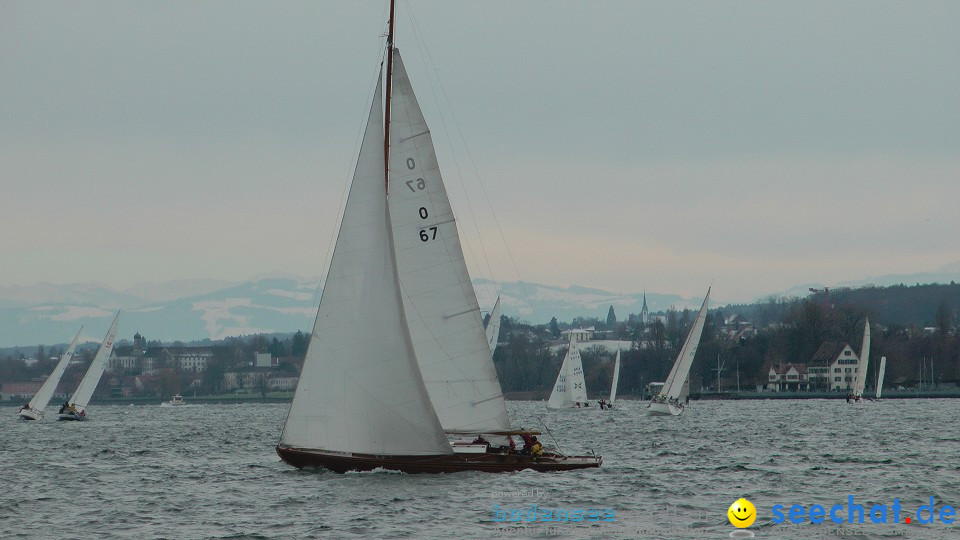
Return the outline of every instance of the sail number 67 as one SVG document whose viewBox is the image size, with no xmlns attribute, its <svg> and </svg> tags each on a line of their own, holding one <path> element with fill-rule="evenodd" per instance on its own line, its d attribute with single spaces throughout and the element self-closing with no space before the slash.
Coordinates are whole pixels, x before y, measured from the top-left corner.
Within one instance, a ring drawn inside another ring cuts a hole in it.
<svg viewBox="0 0 960 540">
<path fill-rule="evenodd" d="M 419 231 L 419 235 L 422 242 L 427 242 L 436 238 L 437 231 L 437 227 L 434 226 L 427 229 L 422 229 Z M 432 231 L 432 235 L 428 232 L 428 231 Z"/>
</svg>

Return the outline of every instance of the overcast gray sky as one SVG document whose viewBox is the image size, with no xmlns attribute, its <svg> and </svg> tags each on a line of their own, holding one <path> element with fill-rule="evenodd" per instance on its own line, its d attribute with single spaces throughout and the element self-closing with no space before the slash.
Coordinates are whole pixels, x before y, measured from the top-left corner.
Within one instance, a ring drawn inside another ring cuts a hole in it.
<svg viewBox="0 0 960 540">
<path fill-rule="evenodd" d="M 700 294 L 714 278 L 717 298 L 748 299 L 805 282 L 832 283 L 888 273 L 935 271 L 960 259 L 960 1 L 913 1 L 483 1 L 415 0 L 398 7 L 398 41 L 432 130 L 475 277 L 511 280 L 518 278 L 496 225 L 498 221 L 522 279 L 550 284 Z M 322 275 L 380 60 L 387 3 L 379 1 L 42 2 L 0 0 L 0 253 L 0 285 L 97 281 L 120 289 L 139 282 L 189 278 L 242 279 L 278 270 L 307 276 Z"/>
</svg>

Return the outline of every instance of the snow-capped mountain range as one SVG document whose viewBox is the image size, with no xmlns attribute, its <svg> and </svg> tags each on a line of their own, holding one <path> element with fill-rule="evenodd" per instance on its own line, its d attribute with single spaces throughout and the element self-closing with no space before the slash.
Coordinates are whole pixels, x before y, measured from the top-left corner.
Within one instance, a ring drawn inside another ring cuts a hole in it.
<svg viewBox="0 0 960 540">
<path fill-rule="evenodd" d="M 83 338 L 99 343 L 117 310 L 121 309 L 120 336 L 129 340 L 137 331 L 150 340 L 186 341 L 262 333 L 306 331 L 312 326 L 320 296 L 319 279 L 276 274 L 257 277 L 242 283 L 208 280 L 185 280 L 156 284 L 141 284 L 122 291 L 116 291 L 102 284 L 83 284 L 16 286 L 0 287 L 0 347 L 22 347 L 65 342 L 84 324 Z M 640 311 L 644 294 L 618 294 L 603 290 L 572 286 L 567 288 L 531 283 L 512 282 L 504 283 L 476 280 L 474 284 L 482 310 L 490 309 L 499 293 L 504 314 L 533 322 L 546 322 L 554 317 L 563 322 L 579 316 L 605 318 L 611 304 L 620 318 Z M 653 311 L 675 307 L 697 307 L 702 299 L 663 294 L 647 293 L 648 308 Z"/>
<path fill-rule="evenodd" d="M 0 347 L 25 347 L 68 342 L 83 324 L 83 337 L 92 342 L 100 342 L 117 309 L 121 309 L 120 336 L 128 340 L 137 331 L 150 340 L 188 341 L 263 333 L 308 331 L 312 326 L 320 296 L 320 278 L 306 278 L 289 274 L 275 273 L 257 276 L 241 283 L 209 279 L 187 280 L 139 284 L 120 292 L 102 284 L 88 283 L 57 285 L 44 283 L 28 286 L 0 286 Z M 497 282 L 474 280 L 474 286 L 482 310 L 490 309 L 499 293 L 504 314 L 534 323 L 546 323 L 552 316 L 567 323 L 577 317 L 596 317 L 605 319 L 611 304 L 620 320 L 632 313 L 640 313 L 644 293 L 621 294 L 599 289 L 575 286 L 563 287 L 524 282 Z M 943 268 L 940 272 L 871 277 L 860 281 L 839 283 L 834 286 L 885 285 L 960 281 L 959 263 Z M 670 309 L 698 308 L 703 298 L 646 292 L 649 311 L 654 312 Z M 808 287 L 823 288 L 823 284 L 804 284 L 778 294 L 785 296 L 806 296 Z M 723 299 L 714 299 L 713 306 L 725 305 Z"/>
</svg>

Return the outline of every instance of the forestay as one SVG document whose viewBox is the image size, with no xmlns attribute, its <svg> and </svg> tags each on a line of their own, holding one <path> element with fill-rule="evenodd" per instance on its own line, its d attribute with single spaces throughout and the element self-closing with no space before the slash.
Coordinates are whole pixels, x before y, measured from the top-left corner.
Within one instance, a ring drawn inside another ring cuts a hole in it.
<svg viewBox="0 0 960 540">
<path fill-rule="evenodd" d="M 389 201 L 400 284 L 402 289 L 406 319 L 415 352 L 429 396 L 444 429 L 463 431 L 502 431 L 510 428 L 510 422 L 482 322 L 478 302 L 466 267 L 455 220 L 440 173 L 431 136 L 413 92 L 399 52 L 395 49 L 390 133 L 389 182 Z"/>
<path fill-rule="evenodd" d="M 382 84 L 378 82 L 352 184 L 348 196 L 315 323 L 297 390 L 281 438 L 281 443 L 295 447 L 384 455 L 424 455 L 451 454 L 452 450 L 431 406 L 407 332 L 396 271 L 384 181 L 383 115 L 381 109 Z"/>
</svg>

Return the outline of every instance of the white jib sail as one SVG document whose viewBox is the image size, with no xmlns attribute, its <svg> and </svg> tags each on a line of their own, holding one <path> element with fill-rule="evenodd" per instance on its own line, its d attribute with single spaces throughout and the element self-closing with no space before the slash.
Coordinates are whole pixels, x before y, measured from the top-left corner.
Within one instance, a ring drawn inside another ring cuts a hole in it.
<svg viewBox="0 0 960 540">
<path fill-rule="evenodd" d="M 87 406 L 97 386 L 106 367 L 107 362 L 110 356 L 117 333 L 118 325 L 119 311 L 118 311 L 98 351 L 81 382 L 71 398 L 69 402 L 74 405 L 79 412 L 84 410 Z"/>
<path fill-rule="evenodd" d="M 83 327 L 82 326 L 56 365 L 54 369 L 44 382 L 39 390 L 29 402 L 29 407 L 34 410 L 42 413 L 48 404 L 56 390 L 62 376 L 73 357 Z"/>
<path fill-rule="evenodd" d="M 451 431 L 500 431 L 510 429 L 509 417 L 483 326 L 478 303 L 465 262 L 454 216 L 446 194 L 429 131 L 413 92 L 399 52 L 395 49 L 390 134 L 390 177 L 389 202 L 396 252 L 397 267 L 404 300 L 404 309 L 413 345 L 430 398 L 443 427 Z"/>
<path fill-rule="evenodd" d="M 870 344 L 871 337 L 869 321 L 867 318 L 865 322 L 862 348 L 857 370 L 854 389 L 854 395 L 858 397 L 862 396 L 865 386 L 867 375 L 867 370 L 869 362 Z"/>
<path fill-rule="evenodd" d="M 621 356 L 621 351 L 618 349 L 615 361 L 613 376 L 609 401 L 610 405 L 614 403 L 616 396 L 620 370 Z"/>
<path fill-rule="evenodd" d="M 395 264 L 384 180 L 383 116 L 381 102 L 382 84 L 378 81 L 351 188 L 349 192 L 321 300 L 300 379 L 281 438 L 281 445 L 353 453 L 388 455 L 418 455 L 451 454 L 452 450 L 431 404 L 422 380 L 405 323 Z"/>
<path fill-rule="evenodd" d="M 548 408 L 558 409 L 575 407 L 576 402 L 583 403 L 587 402 L 587 396 L 580 352 L 575 339 L 571 338 L 569 347 L 564 359 L 553 390 L 547 404 Z"/>
<path fill-rule="evenodd" d="M 707 313 L 710 293 L 710 287 L 708 290 L 696 319 L 687 336 L 683 346 L 674 364 L 674 368 L 661 393 L 668 398 L 680 399 L 683 393 L 683 389 L 698 348 L 704 326 Z"/>
<path fill-rule="evenodd" d="M 493 308 L 490 313 L 490 317 L 487 323 L 486 330 L 486 335 L 490 349 L 491 355 L 495 352 L 499 338 L 501 310 L 500 305 L 500 297 L 498 296 Z"/>
<path fill-rule="evenodd" d="M 883 384 L 885 372 L 886 361 L 886 357 L 882 356 L 880 361 L 878 377 L 876 389 L 876 399 L 880 399 L 882 391 Z"/>
</svg>

